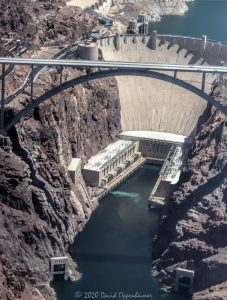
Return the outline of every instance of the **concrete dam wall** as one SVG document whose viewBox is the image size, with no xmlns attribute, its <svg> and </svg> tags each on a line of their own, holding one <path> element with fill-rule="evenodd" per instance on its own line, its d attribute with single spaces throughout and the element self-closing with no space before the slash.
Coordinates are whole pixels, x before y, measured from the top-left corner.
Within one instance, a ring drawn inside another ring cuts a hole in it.
<svg viewBox="0 0 227 300">
<path fill-rule="evenodd" d="M 161 80 L 131 76 L 125 77 L 116 77 L 119 89 L 121 105 L 121 122 L 123 131 L 138 130 L 158 131 L 174 133 L 187 136 L 193 136 L 199 118 L 202 114 L 207 105 L 206 101 L 202 99 L 198 96 L 182 88 Z M 213 41 L 208 41 L 204 36 L 202 39 L 189 37 L 162 35 L 153 36 L 139 36 L 133 35 L 119 36 L 103 38 L 98 40 L 98 45 L 102 51 L 105 60 L 135 62 L 160 63 L 171 64 L 220 65 L 227 60 L 227 45 Z M 198 73 L 178 73 L 176 77 L 182 79 L 195 86 L 201 89 L 202 81 L 202 75 Z M 207 74 L 206 79 L 205 91 L 209 93 L 215 76 Z M 164 73 L 174 75 L 170 71 Z"/>
</svg>

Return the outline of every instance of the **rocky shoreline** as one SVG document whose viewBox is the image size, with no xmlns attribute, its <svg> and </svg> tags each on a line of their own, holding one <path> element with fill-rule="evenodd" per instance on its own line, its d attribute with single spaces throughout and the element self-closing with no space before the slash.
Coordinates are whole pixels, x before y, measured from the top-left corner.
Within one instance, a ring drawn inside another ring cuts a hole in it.
<svg viewBox="0 0 227 300">
<path fill-rule="evenodd" d="M 145 13 L 151 17 L 152 22 L 156 22 L 161 20 L 162 16 L 167 14 L 176 15 L 183 15 L 188 11 L 188 7 L 185 0 L 166 0 L 168 1 L 161 0 L 157 1 L 153 0 L 140 0 L 136 1 L 133 1 L 129 3 L 121 4 L 113 6 L 110 11 L 109 16 L 114 19 L 115 22 L 113 30 L 121 32 L 125 32 L 129 20 L 137 17 L 140 12 Z"/>
</svg>

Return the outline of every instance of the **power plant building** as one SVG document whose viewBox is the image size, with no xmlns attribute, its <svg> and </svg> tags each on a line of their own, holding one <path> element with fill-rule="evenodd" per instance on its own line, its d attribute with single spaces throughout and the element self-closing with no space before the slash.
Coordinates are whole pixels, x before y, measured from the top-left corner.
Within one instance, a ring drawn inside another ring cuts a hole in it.
<svg viewBox="0 0 227 300">
<path fill-rule="evenodd" d="M 119 140 L 107 146 L 104 150 L 100 151 L 97 155 L 93 156 L 84 167 L 82 171 L 83 176 L 87 185 L 92 186 L 100 187 L 105 186 L 109 183 L 115 178 L 122 173 L 142 155 L 138 151 L 139 147 L 139 143 L 136 141 L 134 141 Z"/>
</svg>

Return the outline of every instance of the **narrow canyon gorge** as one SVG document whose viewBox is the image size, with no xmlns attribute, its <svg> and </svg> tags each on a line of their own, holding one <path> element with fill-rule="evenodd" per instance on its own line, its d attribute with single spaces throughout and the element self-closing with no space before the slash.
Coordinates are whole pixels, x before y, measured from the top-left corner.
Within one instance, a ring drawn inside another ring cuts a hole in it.
<svg viewBox="0 0 227 300">
<path fill-rule="evenodd" d="M 91 81 L 66 90 L 37 107 L 27 116 L 21 119 L 9 132 L 7 139 L 7 147 L 0 146 L 0 300 L 26 299 L 22 294 L 36 286 L 47 300 L 56 300 L 55 292 L 50 288 L 48 274 L 50 257 L 68 255 L 70 262 L 70 278 L 74 280 L 80 278 L 76 263 L 71 259 L 68 250 L 78 232 L 82 230 L 98 203 L 91 198 L 82 176 L 75 184 L 66 169 L 73 157 L 78 157 L 85 163 L 94 155 L 116 140 L 121 130 L 121 108 L 117 79 L 111 78 Z M 193 141 L 186 164 L 175 192 L 162 211 L 160 219 L 160 227 L 154 242 L 152 274 L 163 283 L 171 286 L 174 280 L 173 275 L 176 267 L 196 269 L 195 288 L 196 293 L 192 297 L 196 300 L 227 300 L 227 220 L 226 216 L 227 194 L 227 127 L 225 115 L 213 108 L 208 106 L 199 122 L 196 135 Z M 85 14 L 80 7 L 68 7 L 64 1 L 39 1 L 31 2 L 15 0 L 9 1 L 0 0 L 0 34 L 4 37 L 10 31 L 25 40 L 30 51 L 36 51 L 45 46 L 70 44 L 90 32 L 97 23 L 96 17 Z M 158 14 L 182 14 L 187 11 L 186 0 L 161 0 L 154 2 L 156 12 L 158 6 Z M 33 94 L 42 93 L 59 84 L 59 75 L 57 70 L 49 69 L 39 80 Z M 220 100 L 226 105 L 227 101 L 227 78 L 223 76 L 215 81 L 211 92 L 215 99 Z M 29 94 L 23 93 L 6 109 L 6 119 L 12 116 L 29 101 Z M 12 73 L 8 79 L 9 86 L 7 93 L 11 93 L 18 88 L 26 73 L 26 68 L 17 73 Z M 63 78 L 67 80 L 86 73 L 83 69 L 64 68 Z M 0 47 L 0 52 L 4 54 L 4 47 Z M 146 7 L 152 10 L 153 4 Z M 0 137 L 0 142 L 6 138 Z"/>
</svg>

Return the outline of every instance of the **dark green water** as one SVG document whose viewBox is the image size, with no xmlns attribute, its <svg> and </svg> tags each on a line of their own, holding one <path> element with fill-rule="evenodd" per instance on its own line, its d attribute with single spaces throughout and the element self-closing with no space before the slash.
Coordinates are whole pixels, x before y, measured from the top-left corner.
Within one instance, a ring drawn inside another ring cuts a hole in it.
<svg viewBox="0 0 227 300">
<path fill-rule="evenodd" d="M 120 292 L 133 294 L 152 295 L 152 297 L 142 298 L 142 295 L 136 299 L 152 299 L 181 300 L 186 299 L 182 296 L 176 295 L 161 295 L 160 287 L 150 275 L 151 266 L 152 244 L 152 237 L 157 229 L 159 216 L 157 212 L 148 210 L 147 201 L 152 188 L 158 176 L 159 170 L 159 166 L 145 165 L 108 195 L 100 201 L 100 205 L 95 211 L 86 226 L 83 232 L 79 234 L 70 250 L 72 256 L 78 264 L 79 270 L 82 274 L 82 279 L 76 282 L 55 281 L 53 286 L 58 296 L 59 300 L 68 300 L 75 299 L 75 293 L 78 299 L 86 299 L 87 292 L 98 292 L 93 295 L 97 299 L 103 299 L 103 293 L 110 295 L 116 294 L 116 299 L 122 299 Z"/>
<path fill-rule="evenodd" d="M 189 10 L 184 16 L 164 16 L 161 22 L 154 23 L 151 27 L 151 30 L 156 30 L 160 33 L 165 34 L 175 34 L 193 36 L 197 37 L 202 35 L 206 35 L 210 39 L 216 40 L 223 41 L 227 42 L 227 0 L 195 0 L 192 2 L 188 2 Z"/>
</svg>

